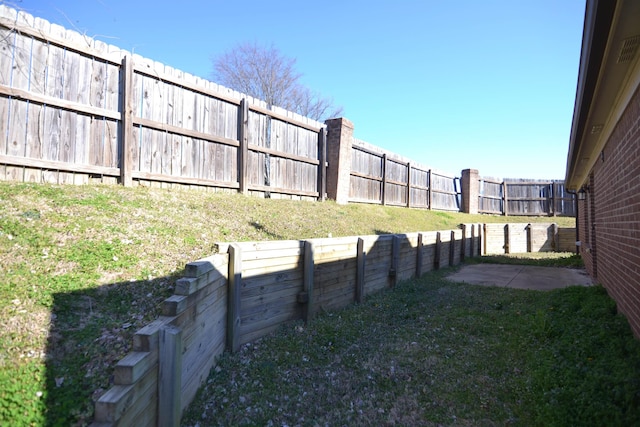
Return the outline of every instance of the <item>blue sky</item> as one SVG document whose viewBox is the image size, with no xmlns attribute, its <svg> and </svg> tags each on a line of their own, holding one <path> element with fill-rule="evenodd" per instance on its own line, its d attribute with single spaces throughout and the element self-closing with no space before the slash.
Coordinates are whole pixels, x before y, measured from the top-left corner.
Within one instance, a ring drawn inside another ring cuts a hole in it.
<svg viewBox="0 0 640 427">
<path fill-rule="evenodd" d="M 476 168 L 484 177 L 547 179 L 563 179 L 575 96 L 584 14 L 584 0 L 537 0 L 375 1 L 326 0 L 322 2 L 271 0 L 220 1 L 56 0 L 4 1 L 31 14 L 190 73 L 209 79 L 212 67 L 211 58 L 246 40 L 275 45 L 284 55 L 295 58 L 304 84 L 344 107 L 344 116 L 354 123 L 356 137 L 443 172 L 458 175 L 463 168 Z"/>
</svg>

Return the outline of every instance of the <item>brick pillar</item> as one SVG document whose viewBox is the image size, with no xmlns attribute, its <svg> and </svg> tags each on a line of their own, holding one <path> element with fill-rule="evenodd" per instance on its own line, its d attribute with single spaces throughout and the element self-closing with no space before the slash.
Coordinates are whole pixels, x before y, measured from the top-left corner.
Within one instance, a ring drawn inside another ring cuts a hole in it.
<svg viewBox="0 0 640 427">
<path fill-rule="evenodd" d="M 461 183 L 462 199 L 462 212 L 473 214 L 477 214 L 479 205 L 479 177 L 478 170 L 474 169 L 466 169 L 462 171 Z"/>
<path fill-rule="evenodd" d="M 327 175 L 327 197 L 334 200 L 339 204 L 347 204 L 349 196 L 353 133 L 354 127 L 352 122 L 345 118 L 335 118 L 326 121 L 327 129 L 327 158 L 328 162 Z"/>
</svg>

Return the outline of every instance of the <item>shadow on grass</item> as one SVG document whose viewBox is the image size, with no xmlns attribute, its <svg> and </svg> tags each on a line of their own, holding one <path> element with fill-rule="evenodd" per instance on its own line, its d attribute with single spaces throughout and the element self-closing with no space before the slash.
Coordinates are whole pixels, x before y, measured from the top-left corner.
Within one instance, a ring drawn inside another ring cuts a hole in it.
<svg viewBox="0 0 640 427">
<path fill-rule="evenodd" d="M 46 388 L 43 396 L 44 402 L 45 425 L 57 426 L 88 425 L 93 418 L 95 401 L 114 384 L 114 365 L 132 349 L 132 337 L 136 331 L 161 315 L 161 302 L 171 295 L 175 279 L 183 273 L 181 271 L 170 276 L 141 281 L 130 281 L 104 285 L 99 287 L 69 292 L 54 293 L 50 328 L 47 342 L 45 367 L 46 371 Z"/>
</svg>

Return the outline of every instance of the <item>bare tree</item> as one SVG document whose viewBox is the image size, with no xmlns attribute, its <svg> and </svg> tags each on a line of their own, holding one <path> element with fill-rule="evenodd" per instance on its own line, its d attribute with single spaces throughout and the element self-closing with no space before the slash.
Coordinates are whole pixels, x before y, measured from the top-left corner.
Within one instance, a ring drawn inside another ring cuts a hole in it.
<svg viewBox="0 0 640 427">
<path fill-rule="evenodd" d="M 342 108 L 334 108 L 332 99 L 322 97 L 300 83 L 301 74 L 295 70 L 296 59 L 285 57 L 275 46 L 264 46 L 257 43 L 245 42 L 212 59 L 214 71 L 213 76 L 216 82 L 228 87 L 264 101 L 269 105 L 278 106 L 316 120 L 322 120 L 342 114 Z"/>
</svg>

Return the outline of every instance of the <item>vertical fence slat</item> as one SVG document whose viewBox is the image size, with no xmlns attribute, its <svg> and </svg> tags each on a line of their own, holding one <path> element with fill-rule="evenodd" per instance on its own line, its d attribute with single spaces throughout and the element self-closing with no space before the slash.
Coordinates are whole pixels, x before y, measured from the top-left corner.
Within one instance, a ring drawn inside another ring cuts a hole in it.
<svg viewBox="0 0 640 427">
<path fill-rule="evenodd" d="M 238 170 L 239 192 L 246 195 L 248 192 L 248 177 L 247 173 L 248 169 L 248 111 L 247 99 L 243 98 L 238 109 L 238 139 L 239 143 L 238 152 Z"/>
<path fill-rule="evenodd" d="M 120 174 L 121 184 L 128 187 L 132 185 L 132 175 L 133 163 L 132 159 L 133 139 L 133 99 L 134 95 L 133 90 L 133 64 L 131 56 L 125 56 L 122 61 L 122 71 L 121 110 L 122 114 L 121 125 L 121 144 L 120 151 L 121 155 L 120 164 Z"/>
<path fill-rule="evenodd" d="M 326 173 L 327 153 L 326 149 L 327 141 L 327 135 L 326 128 L 322 127 L 318 134 L 318 158 L 319 162 L 318 167 L 318 183 L 319 201 L 326 201 L 326 185 L 327 177 Z"/>
<path fill-rule="evenodd" d="M 506 182 L 502 182 L 503 190 L 503 212 L 504 216 L 508 216 L 508 210 L 509 212 L 508 205 L 508 187 Z"/>
<path fill-rule="evenodd" d="M 386 196 L 387 192 L 386 189 L 387 175 L 386 171 L 387 167 L 387 155 L 383 153 L 382 158 L 382 174 L 381 195 L 381 199 L 382 205 L 386 205 Z"/>
<path fill-rule="evenodd" d="M 407 186 L 406 191 L 407 207 L 410 208 L 411 206 L 411 162 L 407 162 Z"/>
</svg>

